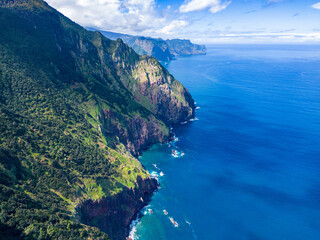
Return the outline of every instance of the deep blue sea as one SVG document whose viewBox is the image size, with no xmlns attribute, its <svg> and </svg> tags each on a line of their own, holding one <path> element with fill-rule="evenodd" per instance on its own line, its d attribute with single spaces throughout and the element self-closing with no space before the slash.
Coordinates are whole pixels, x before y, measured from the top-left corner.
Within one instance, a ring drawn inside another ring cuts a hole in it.
<svg viewBox="0 0 320 240">
<path fill-rule="evenodd" d="M 157 176 L 162 187 L 153 197 L 143 216 L 133 230 L 134 239 L 147 240 L 240 240 L 248 239 L 297 240 L 320 240 L 320 46 L 286 45 L 218 45 L 208 47 L 208 53 L 204 56 L 183 57 L 169 63 L 166 67 L 189 90 L 196 102 L 197 107 L 195 120 L 175 127 L 173 130 L 178 140 L 169 144 L 156 145 L 144 153 L 140 159 L 149 172 Z M 170 217 L 179 224 L 176 228 L 171 221 Z M 176 150 L 177 157 L 172 156 L 172 150 Z M 164 214 L 163 210 L 167 211 L 168 215 Z"/>
</svg>

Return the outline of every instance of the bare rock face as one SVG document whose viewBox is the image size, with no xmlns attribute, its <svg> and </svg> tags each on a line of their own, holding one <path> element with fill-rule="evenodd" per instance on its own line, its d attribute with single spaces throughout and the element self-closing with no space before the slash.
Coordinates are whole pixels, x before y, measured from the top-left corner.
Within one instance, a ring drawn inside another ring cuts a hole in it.
<svg viewBox="0 0 320 240">
<path fill-rule="evenodd" d="M 135 67 L 133 73 L 133 77 L 135 81 L 134 90 L 135 96 L 146 99 L 154 106 L 148 107 L 153 112 L 168 125 L 175 124 L 189 119 L 194 116 L 194 102 L 188 90 L 184 88 L 182 84 L 178 81 L 157 61 L 154 58 L 143 56 Z"/>
<path fill-rule="evenodd" d="M 194 101 L 187 89 L 168 72 L 155 58 L 146 56 L 147 55 L 137 57 L 131 49 L 119 39 L 117 42 L 117 46 L 112 57 L 113 61 L 121 80 L 124 85 L 133 95 L 138 102 L 153 113 L 168 125 L 176 124 L 194 117 L 194 110 L 195 108 Z"/>
<path fill-rule="evenodd" d="M 138 176 L 136 188 L 132 189 L 127 188 L 121 192 L 114 196 L 95 201 L 89 200 L 83 203 L 76 208 L 79 215 L 80 221 L 87 225 L 95 226 L 107 233 L 112 240 L 124 240 L 128 236 L 130 228 L 129 228 L 131 221 L 135 219 L 140 210 L 149 202 L 152 195 L 158 185 L 156 180 L 151 178 L 143 179 Z"/>
</svg>

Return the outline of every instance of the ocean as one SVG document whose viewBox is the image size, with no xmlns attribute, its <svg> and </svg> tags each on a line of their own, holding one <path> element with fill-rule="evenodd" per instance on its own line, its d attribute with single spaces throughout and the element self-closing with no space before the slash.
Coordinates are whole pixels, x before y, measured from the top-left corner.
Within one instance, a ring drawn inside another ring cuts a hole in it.
<svg viewBox="0 0 320 240">
<path fill-rule="evenodd" d="M 320 239 L 320 46 L 314 45 L 215 45 L 208 47 L 207 55 L 181 57 L 165 66 L 191 93 L 196 102 L 196 118 L 173 128 L 176 138 L 171 144 L 155 145 L 143 153 L 140 160 L 149 172 L 160 180 L 161 187 L 154 195 L 150 203 L 143 211 L 143 215 L 130 232 L 133 239 L 148 240 L 223 240 L 265 239 L 280 240 Z"/>
</svg>

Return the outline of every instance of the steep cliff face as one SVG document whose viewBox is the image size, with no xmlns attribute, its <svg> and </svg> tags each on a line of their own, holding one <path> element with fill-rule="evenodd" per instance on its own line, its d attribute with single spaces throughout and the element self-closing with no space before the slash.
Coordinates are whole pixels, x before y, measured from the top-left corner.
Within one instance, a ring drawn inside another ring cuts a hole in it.
<svg viewBox="0 0 320 240">
<path fill-rule="evenodd" d="M 117 45 L 112 55 L 113 62 L 121 81 L 124 85 L 133 95 L 138 102 L 162 120 L 168 125 L 175 124 L 193 117 L 195 105 L 193 100 L 188 90 L 184 88 L 182 84 L 173 77 L 155 58 L 146 56 L 139 56 L 139 58 L 129 58 L 131 49 L 119 39 L 116 41 Z"/>
<path fill-rule="evenodd" d="M 165 125 L 152 116 L 148 119 L 144 118 L 137 114 L 129 118 L 122 119 L 122 116 L 118 114 L 110 109 L 103 109 L 99 114 L 99 122 L 101 123 L 100 128 L 103 134 L 111 138 L 113 142 L 117 142 L 117 138 L 122 142 L 131 153 L 136 156 L 140 154 L 142 150 L 144 150 L 153 144 L 166 141 L 170 138 L 169 133 Z M 123 122 L 126 127 L 127 128 L 123 128 L 120 123 L 119 118 Z"/>
<path fill-rule="evenodd" d="M 21 239 L 109 239 L 108 234 L 118 239 L 123 239 L 130 221 L 147 202 L 156 187 L 155 183 L 137 159 L 131 155 L 137 155 L 148 146 L 168 139 L 170 125 L 192 118 L 194 111 L 194 102 L 189 92 L 162 67 L 156 59 L 139 55 L 121 40 L 113 41 L 96 32 L 87 31 L 49 6 L 43 0 L 2 0 L 0 4 L 0 175 L 0 227 L 2 236 L 16 236 Z M 78 222 L 75 216 L 76 208 L 79 204 L 82 222 Z M 100 219 L 108 221 L 100 224 Z"/>
<path fill-rule="evenodd" d="M 157 180 L 148 178 L 144 180 L 138 177 L 136 187 L 131 189 L 127 188 L 120 193 L 112 197 L 107 198 L 103 198 L 97 201 L 88 200 L 77 207 L 79 217 L 84 224 L 96 226 L 108 234 L 112 240 L 123 240 L 129 235 L 130 225 L 131 221 L 135 219 L 138 213 L 150 200 L 153 193 L 157 188 Z"/>
<path fill-rule="evenodd" d="M 148 146 L 157 142 L 163 142 L 169 139 L 169 135 L 168 126 L 187 120 L 193 117 L 195 107 L 193 99 L 187 89 L 178 81 L 154 58 L 146 56 L 140 56 L 137 54 L 120 39 L 113 41 L 108 45 L 104 41 L 106 41 L 100 33 L 95 32 L 94 42 L 99 50 L 98 54 L 102 62 L 108 63 L 112 68 L 111 73 L 113 74 L 110 78 L 117 79 L 125 88 L 134 99 L 133 101 L 137 102 L 147 110 L 141 113 L 134 112 L 129 116 L 125 116 L 117 111 L 105 109 L 101 109 L 99 114 L 99 121 L 102 129 L 108 129 L 105 133 L 111 136 L 118 136 L 121 141 L 130 151 L 136 155 Z M 107 45 L 106 48 L 99 48 L 100 45 Z"/>
<path fill-rule="evenodd" d="M 130 87 L 131 91 L 133 91 L 137 100 L 147 108 L 155 113 L 162 120 L 169 125 L 178 123 L 183 121 L 183 119 L 191 119 L 194 115 L 194 109 L 195 107 L 193 99 L 187 89 L 171 75 L 168 72 L 160 63 L 153 58 L 144 55 L 136 66 L 133 73 L 134 82 Z M 144 103 L 146 99 L 148 103 Z"/>
</svg>

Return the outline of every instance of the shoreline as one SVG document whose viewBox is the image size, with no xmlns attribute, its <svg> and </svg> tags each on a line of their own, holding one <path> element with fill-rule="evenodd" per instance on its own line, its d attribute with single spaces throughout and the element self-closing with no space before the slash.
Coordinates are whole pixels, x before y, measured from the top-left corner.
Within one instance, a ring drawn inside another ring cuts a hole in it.
<svg viewBox="0 0 320 240">
<path fill-rule="evenodd" d="M 153 196 L 161 187 L 158 178 L 156 178 L 150 177 L 157 180 L 157 187 L 151 194 L 151 196 L 149 200 L 144 207 L 140 209 L 140 210 L 136 215 L 130 222 L 129 229 L 129 233 L 127 237 L 126 236 L 126 240 L 135 240 L 134 235 L 131 234 L 135 234 L 135 228 L 145 214 L 144 213 L 144 209 L 148 206 L 151 201 Z M 174 126 L 184 125 L 188 123 L 190 123 L 196 120 L 198 120 L 195 115 L 195 111 L 198 107 L 195 106 L 194 111 L 194 115 L 185 121 L 175 124 L 169 127 L 169 140 L 164 142 L 164 143 L 168 144 L 173 143 L 176 141 L 176 137 L 174 131 L 173 133 Z M 143 165 L 144 169 L 148 171 L 138 157 L 142 156 L 142 155 L 144 151 L 148 151 L 151 147 L 160 143 L 156 143 L 149 146 L 144 150 L 143 150 L 137 158 L 139 162 Z"/>
<path fill-rule="evenodd" d="M 140 221 L 141 217 L 143 217 L 143 209 L 149 205 L 153 196 L 161 187 L 158 179 L 152 177 L 149 172 L 149 176 L 145 179 L 138 179 L 137 186 L 132 189 L 126 189 L 114 197 L 108 198 L 104 198 L 98 201 L 94 201 L 90 200 L 83 202 L 77 206 L 77 213 L 80 219 L 80 222 L 89 226 L 95 226 L 107 234 L 116 230 L 111 226 L 115 224 L 118 234 L 111 238 L 115 240 L 132 240 L 131 233 L 133 229 Z M 153 146 L 157 144 L 165 144 L 177 141 L 173 130 L 175 126 L 179 126 L 184 122 L 191 122 L 195 120 L 196 105 L 193 102 L 192 111 L 193 113 L 185 119 L 177 123 L 168 125 L 169 133 L 167 139 L 162 142 L 158 142 L 146 146 L 138 152 L 138 155 L 132 155 L 136 160 L 140 162 L 143 168 L 148 171 L 138 158 L 143 155 L 143 152 L 148 150 Z M 119 211 L 119 205 L 125 205 L 127 210 L 125 211 Z"/>
</svg>

